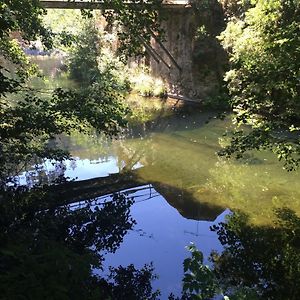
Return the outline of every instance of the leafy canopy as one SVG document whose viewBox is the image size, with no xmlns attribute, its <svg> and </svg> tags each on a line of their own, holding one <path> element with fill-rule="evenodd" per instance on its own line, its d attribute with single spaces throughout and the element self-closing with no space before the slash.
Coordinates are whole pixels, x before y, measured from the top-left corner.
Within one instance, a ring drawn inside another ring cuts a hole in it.
<svg viewBox="0 0 300 300">
<path fill-rule="evenodd" d="M 239 158 L 246 150 L 257 149 L 271 149 L 277 156 L 279 160 L 283 160 L 286 168 L 290 170 L 298 166 L 300 161 L 300 100 L 300 83 L 299 79 L 300 59 L 299 49 L 300 45 L 300 2 L 293 0 L 257 0 L 251 2 L 252 6 L 242 16 L 234 17 L 228 22 L 226 30 L 222 33 L 220 38 L 223 45 L 230 55 L 231 69 L 225 76 L 232 99 L 231 103 L 236 115 L 235 120 L 238 125 L 251 125 L 252 131 L 245 131 L 242 127 L 232 138 L 231 145 L 222 151 L 222 155 L 229 155 L 236 154 Z"/>
<path fill-rule="evenodd" d="M 24 83 L 35 73 L 36 69 L 29 61 L 21 47 L 28 45 L 29 41 L 39 38 L 47 49 L 53 45 L 53 36 L 51 30 L 45 28 L 42 19 L 46 12 L 40 5 L 38 0 L 31 1 L 5 0 L 0 5 L 0 53 L 2 58 L 0 62 L 0 177 L 5 181 L 8 176 L 13 175 L 32 159 L 36 157 L 44 157 L 62 160 L 69 155 L 59 149 L 49 147 L 48 140 L 58 133 L 69 133 L 73 130 L 86 131 L 92 127 L 99 131 L 112 135 L 116 133 L 119 127 L 125 125 L 124 118 L 128 110 L 119 102 L 121 95 L 115 88 L 115 82 L 109 73 L 109 80 L 93 80 L 100 72 L 94 67 L 88 70 L 90 86 L 78 91 L 64 91 L 58 88 L 50 97 L 43 97 L 33 90 L 25 93 L 21 99 L 13 103 L 8 97 L 12 94 L 24 92 Z M 145 39 L 150 38 L 149 30 L 159 31 L 159 15 L 157 9 L 161 2 L 142 3 L 138 9 L 127 5 L 122 2 L 116 1 L 111 4 L 115 10 L 105 13 L 108 22 L 122 26 L 120 39 L 125 43 L 121 48 L 128 50 L 130 54 L 138 52 L 141 46 L 140 38 Z M 88 67 L 93 63 L 94 56 L 89 56 Z M 93 51 L 97 51 L 96 44 Z"/>
</svg>

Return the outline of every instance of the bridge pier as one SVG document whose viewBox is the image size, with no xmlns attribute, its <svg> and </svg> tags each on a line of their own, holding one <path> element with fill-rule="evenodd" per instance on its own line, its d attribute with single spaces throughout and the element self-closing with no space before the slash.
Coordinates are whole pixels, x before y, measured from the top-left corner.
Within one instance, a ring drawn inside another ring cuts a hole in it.
<svg viewBox="0 0 300 300">
<path fill-rule="evenodd" d="M 171 10 L 166 13 L 167 19 L 162 24 L 165 34 L 165 40 L 162 45 L 167 49 L 174 59 L 178 66 L 173 62 L 158 42 L 152 38 L 151 47 L 168 63 L 169 69 L 164 63 L 158 62 L 154 59 L 150 57 L 150 66 L 152 73 L 155 77 L 161 77 L 168 85 L 171 94 L 178 95 L 201 102 L 203 100 L 214 95 L 218 91 L 223 75 L 224 65 L 226 61 L 225 53 L 219 44 L 215 36 L 221 32 L 222 28 L 223 13 L 220 7 L 216 4 L 215 10 L 209 12 L 209 17 L 191 7 L 180 8 Z M 202 23 L 207 23 L 208 36 L 204 37 L 199 37 L 197 31 Z"/>
</svg>

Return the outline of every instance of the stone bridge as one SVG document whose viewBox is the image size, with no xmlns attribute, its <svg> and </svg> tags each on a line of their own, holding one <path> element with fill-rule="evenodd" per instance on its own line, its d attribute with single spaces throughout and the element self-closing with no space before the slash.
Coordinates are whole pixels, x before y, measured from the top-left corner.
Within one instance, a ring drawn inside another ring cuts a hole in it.
<svg viewBox="0 0 300 300">
<path fill-rule="evenodd" d="M 190 0 L 164 0 L 162 6 L 166 19 L 161 25 L 165 33 L 164 41 L 159 40 L 154 32 L 152 32 L 152 39 L 150 44 L 145 44 L 145 49 L 148 55 L 148 63 L 154 77 L 161 78 L 167 84 L 170 96 L 177 99 L 187 100 L 200 102 L 217 94 L 223 77 L 224 64 L 226 61 L 226 57 L 219 44 L 216 38 L 223 28 L 224 22 L 223 11 L 217 0 L 211 0 L 209 11 L 200 8 L 194 3 L 199 3 L 202 1 Z M 109 1 L 91 1 L 86 0 L 82 1 L 77 0 L 71 1 L 53 0 L 51 1 L 40 1 L 45 8 L 50 9 L 111 9 Z M 138 6 L 138 4 L 128 1 L 124 2 L 129 6 Z M 199 33 L 199 28 L 205 27 L 206 32 Z"/>
</svg>

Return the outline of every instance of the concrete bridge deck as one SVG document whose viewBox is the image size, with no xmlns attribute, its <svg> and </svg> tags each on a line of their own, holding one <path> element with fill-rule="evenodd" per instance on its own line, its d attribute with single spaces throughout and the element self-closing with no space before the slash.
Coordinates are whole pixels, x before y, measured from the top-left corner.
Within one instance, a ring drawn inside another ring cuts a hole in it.
<svg viewBox="0 0 300 300">
<path fill-rule="evenodd" d="M 92 0 L 94 1 L 86 0 L 49 0 L 41 0 L 40 2 L 44 8 L 51 9 L 111 9 L 113 4 L 108 1 L 104 1 L 100 0 L 98 1 Z M 190 7 L 190 0 L 166 0 L 162 2 L 161 7 L 169 9 L 177 9 L 186 8 Z M 137 7 L 141 4 L 128 1 L 123 1 L 124 4 L 134 7 Z M 147 4 L 146 2 L 142 4 Z"/>
</svg>

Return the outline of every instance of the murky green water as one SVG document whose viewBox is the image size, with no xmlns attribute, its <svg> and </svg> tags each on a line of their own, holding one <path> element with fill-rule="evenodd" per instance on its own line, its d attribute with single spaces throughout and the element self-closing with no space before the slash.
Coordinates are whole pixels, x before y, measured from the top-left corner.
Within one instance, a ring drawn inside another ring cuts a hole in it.
<svg viewBox="0 0 300 300">
<path fill-rule="evenodd" d="M 193 241 L 206 257 L 213 249 L 222 250 L 216 235 L 210 231 L 210 226 L 222 221 L 228 212 L 239 210 L 249 215 L 251 221 L 257 225 L 272 225 L 274 218 L 274 208 L 288 207 L 300 214 L 300 205 L 299 172 L 288 173 L 271 153 L 251 153 L 242 161 L 221 159 L 216 153 L 224 142 L 223 132 L 231 126 L 230 118 L 224 121 L 209 118 L 215 113 L 204 113 L 193 108 L 192 112 L 182 111 L 175 112 L 170 116 L 158 117 L 147 123 L 132 127 L 117 140 L 76 135 L 69 137 L 60 137 L 59 141 L 72 153 L 75 161 L 66 163 L 65 175 L 79 180 L 119 174 L 107 183 L 112 185 L 113 191 L 121 190 L 142 184 L 148 184 L 154 190 L 142 190 L 134 193 L 137 202 L 132 208 L 131 212 L 137 223 L 135 230 L 127 235 L 119 250 L 114 254 L 106 257 L 106 266 L 126 265 L 133 263 L 141 268 L 144 263 L 153 262 L 158 279 L 152 285 L 162 291 L 161 299 L 167 299 L 167 295 L 173 292 L 178 295 L 181 289 L 181 282 L 183 274 L 182 263 L 187 254 L 184 247 Z M 113 183 L 116 178 L 120 178 L 120 185 Z M 121 178 L 132 178 L 124 184 Z"/>
<path fill-rule="evenodd" d="M 223 142 L 222 134 L 230 127 L 230 119 L 224 121 L 213 119 L 206 125 L 206 122 L 214 113 L 204 113 L 193 109 L 194 113 L 184 112 L 179 112 L 167 117 L 158 118 L 141 126 L 134 127 L 123 137 L 117 140 L 94 139 L 78 135 L 70 138 L 61 138 L 61 142 L 70 150 L 73 156 L 77 158 L 77 163 L 84 159 L 99 161 L 99 158 L 109 158 L 115 161 L 111 170 L 112 173 L 132 170 L 136 180 L 158 186 L 173 198 L 177 197 L 182 205 L 181 209 L 195 202 L 200 203 L 203 209 L 220 211 L 228 208 L 234 210 L 238 209 L 249 214 L 253 222 L 262 224 L 269 223 L 272 218 L 274 208 L 286 206 L 300 213 L 300 180 L 299 172 L 287 172 L 271 153 L 250 153 L 246 159 L 238 161 L 234 159 L 229 160 L 218 157 L 216 153 L 220 149 Z M 96 167 L 101 169 L 101 160 Z"/>
</svg>

